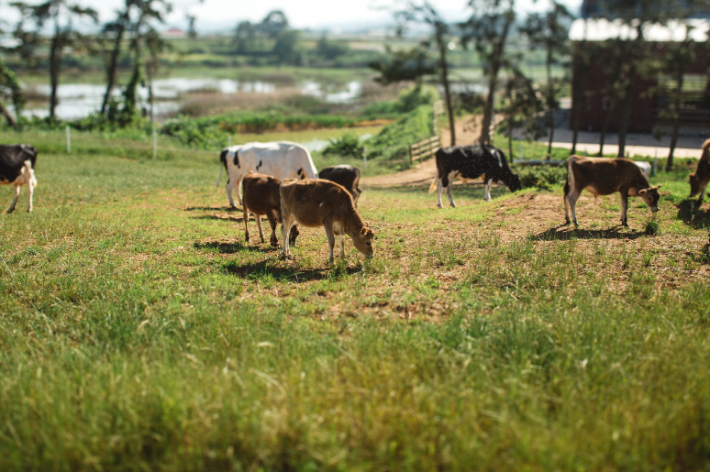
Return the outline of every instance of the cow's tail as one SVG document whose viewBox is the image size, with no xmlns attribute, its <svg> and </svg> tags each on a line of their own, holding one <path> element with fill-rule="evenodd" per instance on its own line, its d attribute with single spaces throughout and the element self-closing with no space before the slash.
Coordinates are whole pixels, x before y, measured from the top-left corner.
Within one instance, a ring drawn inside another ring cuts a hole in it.
<svg viewBox="0 0 710 472">
<path fill-rule="evenodd" d="M 570 181 L 575 177 L 572 171 L 572 166 L 575 161 L 577 156 L 573 155 L 568 158 L 567 167 L 567 172 L 564 187 L 564 196 L 566 197 L 570 189 L 573 184 L 574 183 Z"/>
<path fill-rule="evenodd" d="M 437 175 L 433 180 L 429 188 L 429 193 L 433 193 L 436 190 L 437 186 L 437 181 L 439 180 L 438 173 Z"/>
<path fill-rule="evenodd" d="M 229 151 L 225 149 L 221 152 L 220 157 L 220 161 L 223 166 L 220 167 L 220 171 L 216 183 L 216 187 L 219 187 L 220 182 L 223 169 L 226 169 L 227 167 L 226 157 Z"/>
</svg>

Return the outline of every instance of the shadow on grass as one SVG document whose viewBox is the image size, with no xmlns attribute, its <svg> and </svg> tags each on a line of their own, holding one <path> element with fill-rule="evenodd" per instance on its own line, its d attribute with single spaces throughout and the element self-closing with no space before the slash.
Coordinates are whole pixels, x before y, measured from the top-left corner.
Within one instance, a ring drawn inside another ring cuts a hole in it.
<svg viewBox="0 0 710 472">
<path fill-rule="evenodd" d="M 185 211 L 214 211 L 239 212 L 243 212 L 243 209 L 229 206 L 223 206 L 221 207 L 189 207 L 185 208 Z"/>
<path fill-rule="evenodd" d="M 247 245 L 239 241 L 230 243 L 214 241 L 209 242 L 198 242 L 194 243 L 194 248 L 198 250 L 216 250 L 223 254 L 233 254 L 245 250 L 266 253 L 274 252 L 279 250 L 279 247 L 272 247 L 268 245 Z"/>
<path fill-rule="evenodd" d="M 228 216 L 210 215 L 203 215 L 199 216 L 194 216 L 190 217 L 191 219 L 204 220 L 216 220 L 234 222 L 243 222 L 244 220 L 243 216 L 234 216 L 226 215 Z M 254 219 L 250 217 L 250 221 L 254 221 Z M 267 225 L 268 227 L 268 222 Z"/>
<path fill-rule="evenodd" d="M 363 269 L 356 267 L 349 267 L 345 268 L 335 267 L 308 269 L 301 269 L 294 267 L 283 267 L 270 265 L 269 260 L 256 263 L 241 265 L 235 263 L 231 263 L 224 266 L 230 274 L 249 280 L 257 279 L 268 276 L 281 281 L 288 281 L 300 283 L 315 280 L 321 280 L 336 277 L 339 275 L 351 275 L 359 272 Z"/>
<path fill-rule="evenodd" d="M 552 241 L 557 240 L 569 240 L 573 238 L 580 239 L 617 239 L 634 240 L 646 234 L 642 231 L 635 231 L 631 232 L 626 228 L 619 226 L 604 230 L 594 230 L 576 229 L 567 225 L 560 225 L 549 229 L 541 233 L 531 235 L 529 239 L 534 240 Z M 561 228 L 566 228 L 568 230 L 560 231 Z"/>
<path fill-rule="evenodd" d="M 676 206 L 678 210 L 676 217 L 689 226 L 696 229 L 702 229 L 710 227 L 710 210 L 707 206 L 704 210 L 702 208 L 696 211 L 693 210 L 693 206 L 698 197 L 691 199 L 686 198 L 678 204 Z"/>
</svg>

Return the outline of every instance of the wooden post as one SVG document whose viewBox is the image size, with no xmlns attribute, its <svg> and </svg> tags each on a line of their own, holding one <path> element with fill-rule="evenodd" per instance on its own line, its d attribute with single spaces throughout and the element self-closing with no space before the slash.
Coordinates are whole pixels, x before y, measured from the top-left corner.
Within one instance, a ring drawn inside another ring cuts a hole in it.
<svg viewBox="0 0 710 472">
<path fill-rule="evenodd" d="M 410 161 L 410 165 L 413 164 L 413 146 L 411 145 L 409 145 L 409 151 Z"/>
</svg>

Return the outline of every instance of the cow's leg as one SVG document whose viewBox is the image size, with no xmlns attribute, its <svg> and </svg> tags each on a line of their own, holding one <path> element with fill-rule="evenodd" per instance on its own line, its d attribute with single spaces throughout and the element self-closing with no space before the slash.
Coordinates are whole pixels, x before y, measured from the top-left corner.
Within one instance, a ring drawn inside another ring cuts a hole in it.
<svg viewBox="0 0 710 472">
<path fill-rule="evenodd" d="M 21 188 L 21 186 L 16 184 L 14 187 L 14 197 L 12 202 L 10 206 L 7 211 L 7 213 L 12 213 L 14 210 L 20 194 Z"/>
<path fill-rule="evenodd" d="M 272 247 L 276 247 L 278 246 L 278 242 L 277 238 L 276 233 L 277 220 L 271 212 L 270 212 L 266 214 L 271 228 L 271 234 L 270 243 Z"/>
<path fill-rule="evenodd" d="M 622 226 L 627 227 L 628 227 L 627 218 L 628 196 L 628 193 L 624 191 L 620 191 L 621 201 L 621 222 Z"/>
<path fill-rule="evenodd" d="M 441 196 L 443 188 L 442 179 L 437 177 L 437 204 L 438 208 L 443 208 L 443 206 Z"/>
<path fill-rule="evenodd" d="M 484 188 L 484 200 L 487 201 L 491 201 L 490 189 L 493 182 L 493 178 L 490 178 L 485 181 Z"/>
<path fill-rule="evenodd" d="M 264 244 L 265 240 L 263 233 L 261 222 L 261 215 L 254 214 L 257 225 L 257 227 L 259 231 L 260 241 Z"/>
<path fill-rule="evenodd" d="M 456 176 L 456 172 L 452 171 L 449 175 L 448 180 L 448 185 L 446 188 L 447 194 L 450 204 L 452 207 L 456 207 L 456 205 L 453 199 L 452 192 L 452 188 L 454 180 Z"/>
<path fill-rule="evenodd" d="M 572 222 L 574 223 L 575 227 L 578 227 L 578 222 L 576 216 L 576 202 L 580 196 L 581 192 L 577 192 L 576 190 L 571 190 L 566 197 L 570 210 L 572 218 Z"/>
<path fill-rule="evenodd" d="M 330 253 L 329 256 L 329 262 L 333 263 L 334 259 L 334 255 L 335 237 L 332 223 L 328 222 L 324 222 L 324 227 L 326 234 L 329 246 Z"/>
<path fill-rule="evenodd" d="M 694 204 L 694 211 L 698 211 L 701 206 L 702 205 L 705 194 L 706 188 L 708 184 L 708 182 L 706 182 L 706 183 L 702 185 L 699 195 L 698 199 Z"/>
<path fill-rule="evenodd" d="M 296 240 L 299 233 L 297 224 L 295 224 L 291 227 L 290 236 L 290 243 L 292 246 L 296 246 Z"/>
<path fill-rule="evenodd" d="M 243 216 L 245 231 L 245 241 L 248 242 L 250 241 L 249 233 L 248 228 L 249 214 L 248 209 L 246 205 L 243 205 L 244 216 Z"/>
<path fill-rule="evenodd" d="M 28 183 L 28 208 L 27 212 L 32 212 L 33 210 L 33 182 L 31 179 Z"/>
<path fill-rule="evenodd" d="M 282 231 L 283 249 L 283 253 L 285 257 L 289 257 L 289 236 L 291 231 L 292 219 L 291 215 L 286 213 L 282 211 Z"/>
<path fill-rule="evenodd" d="M 569 184 L 566 180 L 564 186 L 564 188 L 563 193 L 564 191 L 563 202 L 564 200 L 565 221 L 565 225 L 568 225 L 570 222 L 568 209 L 569 207 L 568 197 L 569 189 Z"/>
<path fill-rule="evenodd" d="M 227 193 L 231 209 L 232 208 L 236 208 L 233 198 L 233 191 L 235 179 L 229 178 L 225 188 Z"/>
<path fill-rule="evenodd" d="M 25 172 L 27 177 L 28 191 L 28 212 L 31 212 L 33 209 L 33 191 L 36 184 L 36 179 L 34 175 L 34 171 L 31 165 L 31 161 L 25 161 Z"/>
</svg>

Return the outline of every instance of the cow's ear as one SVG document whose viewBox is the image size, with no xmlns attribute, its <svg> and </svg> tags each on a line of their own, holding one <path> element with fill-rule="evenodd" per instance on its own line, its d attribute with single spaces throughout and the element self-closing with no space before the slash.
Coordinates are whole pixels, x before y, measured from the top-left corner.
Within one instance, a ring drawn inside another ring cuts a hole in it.
<svg viewBox="0 0 710 472">
<path fill-rule="evenodd" d="M 639 194 L 640 195 L 645 195 L 647 193 L 647 189 L 642 189 L 638 192 Z"/>
<path fill-rule="evenodd" d="M 659 184 L 659 185 L 654 188 L 658 189 L 661 188 L 663 184 Z"/>
</svg>

